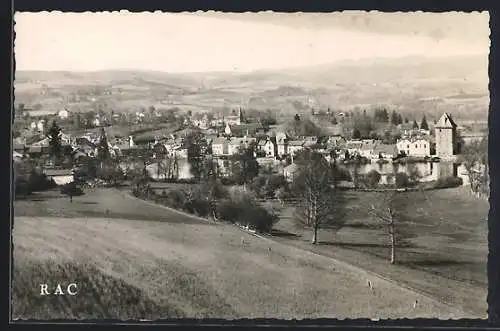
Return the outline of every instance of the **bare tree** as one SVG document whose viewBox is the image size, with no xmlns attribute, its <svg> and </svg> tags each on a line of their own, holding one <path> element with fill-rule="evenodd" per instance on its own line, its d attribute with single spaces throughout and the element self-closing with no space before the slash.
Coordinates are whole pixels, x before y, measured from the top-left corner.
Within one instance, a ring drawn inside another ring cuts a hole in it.
<svg viewBox="0 0 500 331">
<path fill-rule="evenodd" d="M 397 264 L 397 248 L 404 244 L 412 235 L 406 229 L 407 222 L 409 221 L 409 217 L 407 210 L 410 204 L 414 204 L 414 201 L 407 196 L 411 193 L 401 189 L 396 189 L 381 193 L 377 193 L 375 196 L 375 201 L 369 204 L 369 214 L 377 221 L 381 222 L 389 238 L 390 256 L 390 264 Z M 423 191 L 414 191 L 413 194 L 423 194 Z"/>
<path fill-rule="evenodd" d="M 302 206 L 300 219 L 303 224 L 313 229 L 313 233 L 312 244 L 317 244 L 318 240 L 318 232 L 320 228 L 328 226 L 340 228 L 342 226 L 344 219 L 342 211 L 345 204 L 342 192 L 336 186 L 336 175 L 335 168 L 330 165 L 322 155 L 312 151 L 306 150 L 300 153 L 298 160 L 299 171 L 293 182 L 293 189 L 299 199 Z"/>
</svg>

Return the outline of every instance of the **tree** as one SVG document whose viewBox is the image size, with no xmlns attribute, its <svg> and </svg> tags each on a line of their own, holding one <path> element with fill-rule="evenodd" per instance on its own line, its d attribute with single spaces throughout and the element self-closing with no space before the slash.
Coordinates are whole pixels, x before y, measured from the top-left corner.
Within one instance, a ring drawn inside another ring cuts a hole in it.
<svg viewBox="0 0 500 331">
<path fill-rule="evenodd" d="M 293 191 L 299 199 L 302 208 L 299 211 L 301 217 L 300 219 L 303 224 L 313 229 L 313 233 L 312 244 L 317 244 L 318 240 L 318 232 L 320 228 L 328 226 L 339 228 L 343 225 L 344 218 L 343 209 L 345 202 L 342 192 L 336 188 L 336 175 L 334 170 L 322 155 L 316 152 L 308 150 L 303 150 L 298 156 L 297 163 L 299 167 L 298 173 L 293 182 Z"/>
<path fill-rule="evenodd" d="M 419 128 L 418 124 L 416 120 L 414 120 L 413 123 L 412 128 L 415 129 L 419 129 Z"/>
<path fill-rule="evenodd" d="M 295 114 L 294 119 L 296 121 L 300 121 L 301 118 L 300 117 L 298 114 Z"/>
<path fill-rule="evenodd" d="M 489 184 L 490 180 L 489 176 L 488 155 L 488 140 L 486 136 L 480 141 L 475 141 L 463 146 L 460 156 L 460 160 L 466 169 L 469 177 L 470 186 L 472 193 L 489 196 Z"/>
<path fill-rule="evenodd" d="M 408 209 L 414 212 L 415 196 L 408 197 L 409 192 L 403 192 L 396 190 L 392 190 L 374 195 L 374 201 L 368 204 L 369 206 L 369 214 L 377 221 L 382 222 L 383 228 L 389 237 L 390 257 L 390 264 L 397 264 L 397 254 L 396 249 L 404 244 L 412 235 L 406 231 L 406 224 L 410 221 L 412 213 L 408 213 Z M 412 194 L 420 194 L 417 192 L 412 192 Z M 424 199 L 427 200 L 427 199 L 424 195 Z"/>
<path fill-rule="evenodd" d="M 409 120 L 406 116 L 404 119 L 404 123 L 407 124 L 409 123 Z"/>
<path fill-rule="evenodd" d="M 47 134 L 47 136 L 49 140 L 49 152 L 53 160 L 54 165 L 57 165 L 62 155 L 61 132 L 61 128 L 57 125 L 56 121 L 53 121 L 52 125 Z"/>
<path fill-rule="evenodd" d="M 101 128 L 100 133 L 100 138 L 99 143 L 97 147 L 97 158 L 100 163 L 100 167 L 102 168 L 109 162 L 111 157 L 107 138 L 104 128 Z"/>
<path fill-rule="evenodd" d="M 333 125 L 337 125 L 338 123 L 337 118 L 334 116 L 331 122 Z"/>
<path fill-rule="evenodd" d="M 377 187 L 379 183 L 381 178 L 381 174 L 377 171 L 373 169 L 374 170 L 372 170 L 366 174 L 366 184 L 367 184 L 369 188 L 375 188 Z"/>
<path fill-rule="evenodd" d="M 352 139 L 359 139 L 361 138 L 361 134 L 359 129 L 358 128 L 354 128 L 352 134 Z"/>
<path fill-rule="evenodd" d="M 398 125 L 399 123 L 399 117 L 396 111 L 397 110 L 393 110 L 392 114 L 391 115 L 391 124 L 394 125 Z"/>
<path fill-rule="evenodd" d="M 232 175 L 236 182 L 245 187 L 250 181 L 258 175 L 260 168 L 259 164 L 256 159 L 254 152 L 256 147 L 253 144 L 245 148 L 241 148 L 236 155 L 233 156 L 231 160 L 232 162 Z"/>
<path fill-rule="evenodd" d="M 429 130 L 429 128 L 426 118 L 426 116 L 424 115 L 421 122 L 420 129 L 425 130 Z"/>
<path fill-rule="evenodd" d="M 185 139 L 185 145 L 187 149 L 187 158 L 190 165 L 192 176 L 198 181 L 200 182 L 203 171 L 203 164 L 208 145 L 202 133 L 198 131 L 192 131 Z"/>
<path fill-rule="evenodd" d="M 84 194 L 83 190 L 79 187 L 77 186 L 75 182 L 72 182 L 62 185 L 60 189 L 61 193 L 66 195 L 69 197 L 71 204 L 74 196 L 79 196 Z"/>
</svg>

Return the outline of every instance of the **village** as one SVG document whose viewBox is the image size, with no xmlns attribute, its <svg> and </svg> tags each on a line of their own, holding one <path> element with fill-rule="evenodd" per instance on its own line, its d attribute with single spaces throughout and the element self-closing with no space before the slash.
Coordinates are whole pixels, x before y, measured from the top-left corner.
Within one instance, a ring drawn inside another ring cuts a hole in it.
<svg viewBox="0 0 500 331">
<path fill-rule="evenodd" d="M 181 161 L 188 159 L 188 151 L 185 141 L 186 136 L 194 130 L 201 133 L 208 148 L 203 152 L 217 162 L 220 176 L 229 176 L 231 168 L 229 160 L 243 149 L 251 147 L 260 167 L 282 175 L 290 182 L 297 168 L 293 157 L 303 149 L 310 149 L 322 154 L 328 161 L 332 158 L 344 163 L 392 163 L 457 161 L 460 129 L 449 114 L 443 114 L 433 126 L 432 133 L 424 119 L 420 126 L 415 122 L 411 125 L 400 123 L 395 127 L 400 133 L 392 140 L 361 137 L 356 128 L 347 133 L 338 122 L 336 118 L 345 121 L 343 112 L 333 115 L 335 125 L 330 125 L 331 129 L 319 135 L 299 135 L 274 121 L 272 125 L 263 124 L 258 118 L 253 120 L 246 117 L 243 109 L 240 108 L 225 116 L 215 117 L 211 114 L 183 114 L 180 121 L 173 115 L 167 120 L 180 122 L 176 129 L 167 134 L 159 135 L 130 135 L 123 137 L 110 137 L 106 132 L 115 125 L 119 125 L 118 120 L 127 115 L 135 126 L 149 121 L 153 123 L 164 115 L 157 110 L 146 114 L 138 111 L 135 116 L 114 113 L 106 114 L 98 114 L 92 119 L 85 119 L 79 114 L 71 114 L 65 109 L 55 112 L 26 110 L 17 114 L 18 122 L 25 125 L 23 137 L 16 137 L 13 141 L 14 159 L 28 158 L 37 160 L 45 159 L 44 173 L 55 180 L 72 181 L 75 166 L 86 158 L 97 158 L 99 141 L 106 135 L 110 157 L 122 160 L 120 165 L 124 173 L 147 153 L 150 164 L 162 157 L 176 159 L 177 164 L 185 164 L 177 169 L 175 179 L 185 180 L 193 177 L 186 162 Z M 61 144 L 71 157 L 71 161 L 65 165 L 59 165 L 56 170 L 51 163 L 51 158 L 42 158 L 50 154 L 50 139 L 46 134 L 53 122 L 64 128 L 66 122 L 74 122 L 75 118 L 93 128 L 78 135 L 71 132 L 77 131 L 70 125 L 65 133 L 62 128 L 60 136 Z M 166 173 L 162 173 L 149 167 L 150 176 L 156 180 L 164 180 L 168 177 Z M 448 175 L 458 176 L 456 166 Z M 330 113 L 321 112 L 320 122 Z M 300 116 L 296 115 L 292 122 L 300 122 Z M 313 112 L 312 119 L 319 116 Z M 308 119 L 309 123 L 314 126 L 314 122 Z M 154 123 L 150 130 L 155 130 Z"/>
</svg>

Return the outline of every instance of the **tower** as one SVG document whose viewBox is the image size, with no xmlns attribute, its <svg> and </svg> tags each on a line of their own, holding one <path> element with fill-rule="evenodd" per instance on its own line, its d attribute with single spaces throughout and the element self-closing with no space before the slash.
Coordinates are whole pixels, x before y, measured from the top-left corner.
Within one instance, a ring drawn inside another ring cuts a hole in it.
<svg viewBox="0 0 500 331">
<path fill-rule="evenodd" d="M 436 156 L 441 157 L 450 157 L 455 155 L 456 147 L 456 125 L 451 117 L 448 113 L 444 113 L 439 120 L 435 126 L 436 150 Z"/>
</svg>

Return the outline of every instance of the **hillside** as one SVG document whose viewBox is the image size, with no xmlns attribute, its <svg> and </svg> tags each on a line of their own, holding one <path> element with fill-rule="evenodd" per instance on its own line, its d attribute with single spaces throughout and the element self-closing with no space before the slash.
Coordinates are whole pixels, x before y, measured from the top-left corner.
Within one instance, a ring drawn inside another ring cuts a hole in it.
<svg viewBox="0 0 500 331">
<path fill-rule="evenodd" d="M 31 106 L 37 103 L 44 107 L 63 107 L 83 111 L 97 107 L 118 109 L 134 111 L 141 107 L 146 108 L 152 105 L 158 108 L 178 107 L 193 111 L 238 106 L 260 109 L 270 109 L 291 113 L 308 110 L 312 107 L 330 107 L 336 109 L 369 108 L 376 105 L 386 105 L 397 108 L 406 113 L 426 113 L 432 117 L 446 111 L 452 112 L 457 117 L 467 119 L 486 119 L 489 101 L 487 69 L 487 56 L 471 56 L 438 59 L 411 57 L 396 59 L 378 59 L 359 61 L 344 61 L 313 67 L 284 69 L 279 71 L 265 70 L 247 73 L 216 72 L 175 74 L 149 71 L 115 70 L 92 72 L 47 72 L 33 71 L 16 73 L 15 88 L 16 102 Z"/>
</svg>

